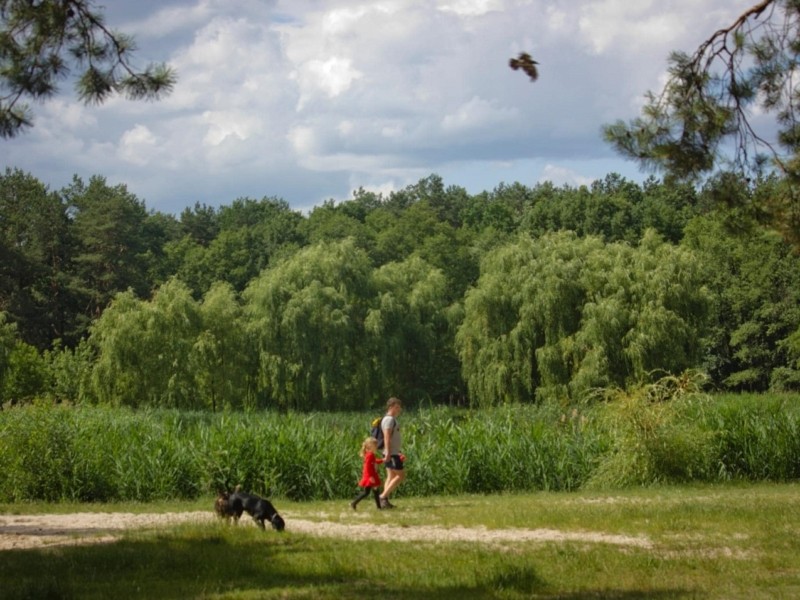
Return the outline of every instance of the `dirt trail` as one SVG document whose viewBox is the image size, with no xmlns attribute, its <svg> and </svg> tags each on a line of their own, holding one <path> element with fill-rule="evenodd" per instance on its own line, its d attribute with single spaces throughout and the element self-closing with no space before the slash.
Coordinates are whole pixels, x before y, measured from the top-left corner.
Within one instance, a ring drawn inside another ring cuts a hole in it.
<svg viewBox="0 0 800 600">
<path fill-rule="evenodd" d="M 28 515 L 0 515 L 0 550 L 36 548 L 45 546 L 110 542 L 118 538 L 125 529 L 147 529 L 188 522 L 212 522 L 216 519 L 212 512 L 197 511 L 193 512 L 153 514 L 115 513 L 84 513 Z M 320 536 L 354 539 L 391 539 L 413 542 L 427 542 L 460 541 L 503 545 L 525 542 L 567 542 L 601 543 L 650 549 L 653 545 L 648 538 L 619 535 L 593 531 L 571 532 L 548 529 L 498 529 L 426 526 L 411 526 L 407 527 L 323 521 L 311 521 L 294 517 L 289 513 L 284 513 L 288 531 Z M 255 526 L 247 519 L 243 519 L 243 526 Z"/>
</svg>

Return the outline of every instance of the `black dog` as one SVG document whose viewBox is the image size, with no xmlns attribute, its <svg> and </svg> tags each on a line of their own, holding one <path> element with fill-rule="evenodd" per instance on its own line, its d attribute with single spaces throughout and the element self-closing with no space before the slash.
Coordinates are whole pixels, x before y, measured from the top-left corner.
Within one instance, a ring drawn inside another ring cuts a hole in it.
<svg viewBox="0 0 800 600">
<path fill-rule="evenodd" d="M 285 523 L 283 519 L 277 512 L 271 502 L 256 495 L 241 492 L 238 485 L 232 493 L 220 492 L 215 502 L 215 510 L 220 517 L 228 518 L 233 517 L 235 523 L 237 523 L 243 512 L 247 512 L 261 529 L 265 529 L 264 521 L 269 521 L 273 529 L 280 531 L 285 530 Z"/>
</svg>

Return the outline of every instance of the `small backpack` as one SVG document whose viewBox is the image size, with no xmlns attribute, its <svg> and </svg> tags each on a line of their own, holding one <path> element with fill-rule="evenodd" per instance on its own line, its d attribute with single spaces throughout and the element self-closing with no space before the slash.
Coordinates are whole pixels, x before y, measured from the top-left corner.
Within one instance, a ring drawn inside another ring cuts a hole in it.
<svg viewBox="0 0 800 600">
<path fill-rule="evenodd" d="M 385 445 L 384 434 L 381 425 L 384 416 L 379 416 L 381 417 L 376 418 L 371 421 L 370 437 L 376 438 L 377 442 L 377 449 L 382 450 Z"/>
</svg>

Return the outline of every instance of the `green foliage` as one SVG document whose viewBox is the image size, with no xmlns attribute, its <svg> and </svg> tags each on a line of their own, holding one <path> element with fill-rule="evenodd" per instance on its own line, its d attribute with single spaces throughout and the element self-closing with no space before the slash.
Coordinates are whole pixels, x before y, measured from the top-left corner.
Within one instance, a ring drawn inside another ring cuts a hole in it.
<svg viewBox="0 0 800 600">
<path fill-rule="evenodd" d="M 43 395 L 51 398 L 58 402 L 70 402 L 87 401 L 94 398 L 91 386 L 91 377 L 95 362 L 95 354 L 90 344 L 83 339 L 74 349 L 56 346 L 53 350 L 45 352 L 43 356 L 49 375 L 50 386 Z"/>
<path fill-rule="evenodd" d="M 47 371 L 45 362 L 34 347 L 21 341 L 17 341 L 8 355 L 6 365 L 0 381 L 0 399 L 12 405 L 32 400 L 44 392 L 47 384 Z"/>
<path fill-rule="evenodd" d="M 0 137 L 10 138 L 32 124 L 31 112 L 23 100 L 27 98 L 37 101 L 51 97 L 56 93 L 59 80 L 66 78 L 72 67 L 79 67 L 75 85 L 79 98 L 86 103 L 102 103 L 114 93 L 121 93 L 131 99 L 154 99 L 172 90 L 176 80 L 174 71 L 163 64 L 152 64 L 138 72 L 130 63 L 136 47 L 132 37 L 111 30 L 105 25 L 102 12 L 89 0 L 43 0 L 35 3 L 25 0 L 3 0 L 0 4 L 0 88 Z"/>
<path fill-rule="evenodd" d="M 93 388 L 101 402 L 139 406 L 196 407 L 193 376 L 190 363 L 191 352 L 202 325 L 199 308 L 186 286 L 175 279 L 160 288 L 152 302 L 139 301 L 131 292 L 120 294 L 92 327 L 91 341 L 97 349 L 97 360 L 93 374 Z"/>
<path fill-rule="evenodd" d="M 697 217 L 687 228 L 684 244 L 698 254 L 706 271 L 705 283 L 713 293 L 712 326 L 707 341 L 709 347 L 704 366 L 714 381 L 726 388 L 735 390 L 798 389 L 797 367 L 792 360 L 791 341 L 800 327 L 800 260 L 789 245 L 775 234 L 760 230 L 748 231 L 746 235 L 738 234 L 715 219 L 708 217 Z"/>
<path fill-rule="evenodd" d="M 716 432 L 707 429 L 704 415 L 710 407 L 711 399 L 701 393 L 702 378 L 695 373 L 686 373 L 679 377 L 668 377 L 628 392 L 620 391 L 612 394 L 598 412 L 598 417 L 610 435 L 610 445 L 587 483 L 588 488 L 602 488 L 712 480 L 716 474 L 714 469 Z"/>
<path fill-rule="evenodd" d="M 659 170 L 679 179 L 696 180 L 716 168 L 729 166 L 749 179 L 775 167 L 786 177 L 787 190 L 784 195 L 766 199 L 761 206 L 769 212 L 768 222 L 797 246 L 800 241 L 797 193 L 800 140 L 797 113 L 798 87 L 793 74 L 798 66 L 798 25 L 800 21 L 800 5 L 793 0 L 764 0 L 747 9 L 728 26 L 717 28 L 693 53 L 673 52 L 669 58 L 669 78 L 660 93 L 648 92 L 641 116 L 627 123 L 619 121 L 604 128 L 605 139 L 619 152 L 646 167 Z M 756 116 L 772 116 L 772 123 Z"/>
<path fill-rule="evenodd" d="M 244 408 L 255 406 L 255 360 L 249 351 L 250 339 L 246 333 L 242 307 L 232 288 L 224 283 L 216 283 L 206 295 L 199 308 L 202 329 L 196 337 L 189 356 L 190 368 L 195 382 L 196 406 L 216 411 L 221 408 Z"/>
<path fill-rule="evenodd" d="M 194 212 L 186 210 L 181 214 L 181 224 L 186 234 L 181 238 L 170 240 L 166 250 L 173 263 L 172 272 L 191 287 L 198 297 L 207 292 L 216 282 L 226 282 L 239 292 L 280 254 L 283 249 L 305 242 L 299 230 L 302 219 L 301 214 L 291 210 L 285 201 L 265 197 L 260 201 L 245 198 L 236 200 L 229 206 L 222 206 L 217 214 L 212 208 L 196 206 Z"/>
<path fill-rule="evenodd" d="M 376 296 L 365 318 L 364 327 L 370 343 L 376 348 L 375 359 L 378 380 L 376 387 L 379 397 L 390 393 L 416 402 L 457 395 L 460 390 L 456 357 L 452 350 L 453 329 L 447 318 L 449 297 L 447 282 L 443 273 L 420 258 L 413 257 L 402 262 L 384 265 L 373 273 L 372 283 Z"/>
<path fill-rule="evenodd" d="M 80 314 L 70 290 L 77 283 L 70 271 L 70 251 L 72 244 L 68 231 L 68 218 L 66 209 L 58 195 L 50 192 L 35 178 L 16 169 L 6 168 L 4 175 L 0 175 L 0 305 L 18 325 L 20 339 L 41 349 L 47 346 L 53 338 L 73 339 Z"/>
<path fill-rule="evenodd" d="M 52 194 L 32 176 L 9 170 L 0 179 L 0 305 L 23 341 L 41 352 L 49 371 L 39 395 L 75 402 L 107 402 L 216 409 L 275 406 L 308 409 L 360 408 L 397 394 L 410 403 L 495 403 L 584 396 L 596 387 L 636 385 L 655 370 L 675 373 L 698 364 L 707 369 L 715 385 L 738 389 L 796 389 L 800 378 L 794 336 L 798 330 L 797 262 L 775 238 L 761 237 L 755 225 L 765 198 L 780 198 L 790 190 L 774 177 L 749 184 L 734 177 L 716 177 L 699 192 L 690 186 L 649 180 L 640 186 L 613 173 L 587 187 L 503 185 L 473 197 L 433 175 L 386 197 L 359 190 L 351 201 L 325 203 L 306 218 L 278 199 L 240 199 L 218 209 L 197 205 L 176 218 L 151 212 L 122 185 L 110 187 L 99 176 Z M 690 218 L 726 202 L 734 210 L 711 213 L 685 230 Z M 187 289 L 155 299 L 175 276 Z M 156 331 L 177 318 L 173 341 Z M 120 292 L 131 295 L 117 301 L 107 321 L 100 318 Z M 709 336 L 704 315 L 709 301 L 714 309 Z M 736 243 L 730 232 L 752 237 Z M 135 351 L 134 338 L 150 346 Z M 85 346 L 90 324 L 96 331 Z M 113 334 L 118 321 L 125 334 Z"/>
<path fill-rule="evenodd" d="M 698 341 L 707 315 L 708 295 L 702 284 L 702 272 L 695 256 L 665 243 L 650 231 L 636 248 L 623 244 L 606 245 L 596 238 L 581 238 L 569 233 L 546 236 L 538 240 L 523 238 L 488 255 L 481 266 L 481 279 L 466 296 L 464 321 L 456 338 L 464 374 L 472 400 L 491 405 L 552 397 L 580 399 L 597 387 L 624 386 L 647 380 L 654 368 L 677 374 L 699 362 Z"/>
<path fill-rule="evenodd" d="M 520 405 L 478 410 L 438 408 L 405 412 L 402 421 L 408 477 L 398 493 L 408 496 L 610 488 L 681 482 L 716 482 L 732 480 L 787 481 L 800 477 L 800 396 L 706 397 L 696 391 L 698 381 L 692 373 L 666 378 L 628 393 L 620 392 L 601 405 L 582 407 Z M 0 410 L 0 503 L 33 500 L 76 501 L 145 501 L 190 498 L 239 485 L 260 494 L 299 500 L 349 498 L 354 491 L 362 469 L 358 451 L 374 413 L 210 412 L 65 406 L 42 403 Z"/>
<path fill-rule="evenodd" d="M 722 476 L 736 479 L 741 478 L 755 480 L 768 479 L 776 481 L 790 481 L 800 476 L 800 422 L 795 411 L 796 395 L 736 396 L 723 397 L 711 425 L 719 432 L 719 453 Z"/>
<path fill-rule="evenodd" d="M 349 239 L 342 242 L 314 246 L 303 250 L 263 273 L 248 286 L 245 296 L 249 330 L 252 334 L 258 354 L 258 377 L 260 391 L 266 395 L 268 405 L 297 409 L 360 408 L 368 402 L 372 369 L 368 347 L 364 343 L 364 320 L 372 291 L 370 280 L 371 269 L 368 257 Z"/>
<path fill-rule="evenodd" d="M 5 375 L 9 367 L 9 357 L 18 339 L 17 328 L 15 324 L 7 322 L 7 313 L 0 311 L 0 382 L 5 381 Z"/>
<path fill-rule="evenodd" d="M 439 409 L 404 416 L 404 446 L 409 457 L 409 476 L 403 487 L 404 493 L 415 495 L 457 494 L 466 492 L 487 493 L 527 490 L 574 490 L 579 488 L 587 478 L 602 442 L 598 432 L 589 430 L 587 417 L 576 410 L 567 414 L 552 407 L 541 408 L 517 405 L 488 410 L 471 411 Z"/>
<path fill-rule="evenodd" d="M 146 235 L 147 212 L 144 203 L 128 191 L 125 185 L 109 187 L 103 177 L 92 177 L 87 185 L 76 176 L 72 184 L 63 192 L 73 217 L 71 229 L 76 240 L 77 248 L 72 257 L 78 281 L 79 297 L 88 305 L 87 318 L 96 318 L 117 293 L 130 289 L 141 298 L 150 291 L 147 278 L 150 268 L 149 261 L 155 245 Z"/>
</svg>

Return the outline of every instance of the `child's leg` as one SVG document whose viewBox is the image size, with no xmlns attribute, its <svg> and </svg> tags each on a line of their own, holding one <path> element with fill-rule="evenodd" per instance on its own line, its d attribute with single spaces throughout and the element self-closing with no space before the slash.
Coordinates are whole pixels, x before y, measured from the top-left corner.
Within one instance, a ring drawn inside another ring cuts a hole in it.
<svg viewBox="0 0 800 600">
<path fill-rule="evenodd" d="M 370 494 L 371 488 L 367 487 L 361 489 L 361 490 L 350 504 L 353 509 L 355 510 L 358 503 Z"/>
<path fill-rule="evenodd" d="M 378 487 L 374 487 L 376 488 L 372 488 L 372 490 L 375 502 L 378 509 L 382 508 L 381 507 L 380 496 L 380 488 Z"/>
</svg>

